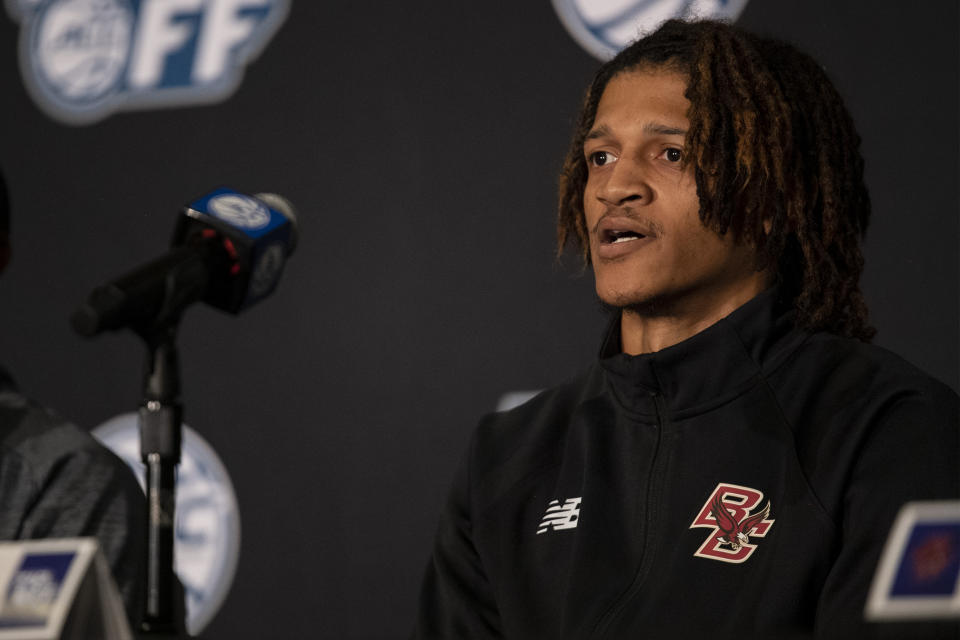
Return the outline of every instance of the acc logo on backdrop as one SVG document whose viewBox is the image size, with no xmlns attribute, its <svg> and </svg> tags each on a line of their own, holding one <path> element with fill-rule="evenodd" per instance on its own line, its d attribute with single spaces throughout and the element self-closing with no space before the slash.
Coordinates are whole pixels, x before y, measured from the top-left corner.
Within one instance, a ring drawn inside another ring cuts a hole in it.
<svg viewBox="0 0 960 640">
<path fill-rule="evenodd" d="M 183 424 L 182 459 L 177 471 L 175 514 L 175 570 L 186 591 L 187 629 L 192 636 L 199 634 L 215 615 L 229 591 L 235 573 L 240 547 L 240 529 L 239 512 L 234 491 L 226 469 L 210 445 L 192 429 Z M 127 463 L 138 477 L 142 488 L 145 484 L 144 466 L 141 461 L 137 413 L 127 413 L 114 418 L 93 429 L 92 434 Z"/>
<path fill-rule="evenodd" d="M 38 105 L 52 118 L 68 124 L 84 124 L 97 121 L 116 111 L 217 102 L 230 96 L 240 84 L 244 66 L 258 55 L 284 21 L 289 9 L 289 0 L 6 0 L 8 13 L 21 23 L 19 51 L 21 70 L 27 88 Z"/>
<path fill-rule="evenodd" d="M 607 60 L 640 36 L 655 30 L 662 22 L 672 18 L 706 18 L 736 20 L 749 0 L 552 0 L 556 11 L 566 29 L 581 46 L 598 59 Z"/>
</svg>

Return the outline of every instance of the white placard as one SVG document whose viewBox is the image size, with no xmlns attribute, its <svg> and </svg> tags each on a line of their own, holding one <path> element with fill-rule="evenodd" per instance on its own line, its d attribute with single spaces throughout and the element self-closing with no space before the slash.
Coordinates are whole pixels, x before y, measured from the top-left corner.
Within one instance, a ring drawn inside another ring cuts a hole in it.
<svg viewBox="0 0 960 640">
<path fill-rule="evenodd" d="M 0 640 L 51 640 L 86 637 L 95 629 L 97 636 L 109 640 L 133 640 L 121 598 L 95 538 L 76 538 L 7 542 L 0 543 Z"/>
</svg>

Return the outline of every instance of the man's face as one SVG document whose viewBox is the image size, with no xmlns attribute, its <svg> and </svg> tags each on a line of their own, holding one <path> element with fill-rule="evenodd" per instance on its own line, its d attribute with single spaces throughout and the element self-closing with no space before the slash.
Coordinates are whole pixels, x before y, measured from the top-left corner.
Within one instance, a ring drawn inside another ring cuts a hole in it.
<svg viewBox="0 0 960 640">
<path fill-rule="evenodd" d="M 599 101 L 595 120 L 583 147 L 589 171 L 584 194 L 584 206 L 597 294 L 607 304 L 630 309 L 681 313 L 703 311 L 732 296 L 757 277 L 752 249 L 706 228 L 699 219 L 699 202 L 691 169 L 682 170 L 689 103 L 685 97 L 686 79 L 682 74 L 654 68 L 621 72 L 609 82 Z"/>
</svg>

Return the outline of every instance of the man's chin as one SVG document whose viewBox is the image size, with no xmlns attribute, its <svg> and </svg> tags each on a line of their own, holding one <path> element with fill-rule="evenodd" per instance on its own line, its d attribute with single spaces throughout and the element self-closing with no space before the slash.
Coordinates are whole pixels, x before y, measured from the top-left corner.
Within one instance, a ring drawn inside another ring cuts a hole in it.
<svg viewBox="0 0 960 640">
<path fill-rule="evenodd" d="M 663 296 L 651 295 L 638 292 L 625 293 L 621 292 L 597 292 L 597 301 L 600 307 L 605 311 L 612 314 L 623 313 L 629 313 L 646 316 L 653 315 L 662 315 L 669 307 L 668 300 Z"/>
</svg>

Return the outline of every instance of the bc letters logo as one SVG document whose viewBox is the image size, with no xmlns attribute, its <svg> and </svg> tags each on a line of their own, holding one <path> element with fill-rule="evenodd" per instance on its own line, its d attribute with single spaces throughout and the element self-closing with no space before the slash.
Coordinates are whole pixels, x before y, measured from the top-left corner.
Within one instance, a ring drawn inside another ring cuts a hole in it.
<svg viewBox="0 0 960 640">
<path fill-rule="evenodd" d="M 753 553 L 757 547 L 756 540 L 751 544 L 751 539 L 762 538 L 766 536 L 775 521 L 770 517 L 771 505 L 769 499 L 764 507 L 752 513 L 750 512 L 760 505 L 764 496 L 763 492 L 749 487 L 726 483 L 719 483 L 711 493 L 689 528 L 710 528 L 710 533 L 693 556 L 736 564 L 744 563 Z"/>
<path fill-rule="evenodd" d="M 286 18 L 290 0 L 6 0 L 8 13 L 21 23 L 19 53 L 22 75 L 32 97 L 49 116 L 68 124 L 93 123 L 116 111 L 217 102 L 226 98 L 238 88 L 245 66 L 260 53 Z"/>
<path fill-rule="evenodd" d="M 609 59 L 635 39 L 654 30 L 663 22 L 672 18 L 705 18 L 735 20 L 742 11 L 748 0 L 553 0 L 553 5 L 562 23 L 569 33 L 584 49 L 601 60 Z"/>
</svg>

